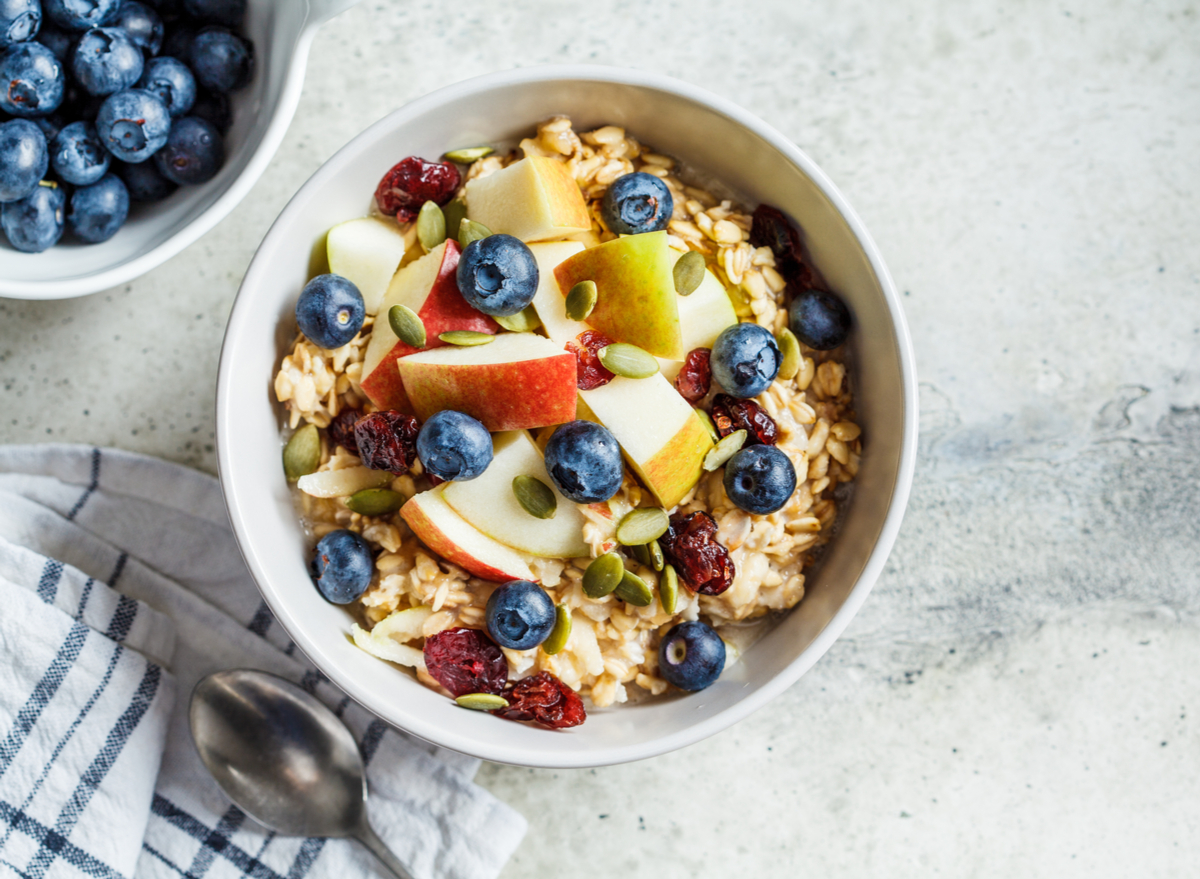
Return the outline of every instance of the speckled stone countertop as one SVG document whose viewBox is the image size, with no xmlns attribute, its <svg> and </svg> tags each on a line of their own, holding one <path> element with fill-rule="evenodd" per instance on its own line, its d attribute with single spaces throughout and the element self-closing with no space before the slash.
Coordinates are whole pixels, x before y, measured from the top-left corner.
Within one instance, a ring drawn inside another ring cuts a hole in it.
<svg viewBox="0 0 1200 879">
<path fill-rule="evenodd" d="M 822 165 L 867 223 L 904 295 L 921 377 L 921 450 L 911 505 L 889 565 L 866 606 L 828 655 L 782 697 L 730 730 L 677 753 L 623 767 L 558 772 L 485 765 L 478 779 L 529 817 L 531 831 L 504 877 L 883 875 L 887 876 L 1161 876 L 1194 874 L 1200 855 L 1197 726 L 1200 690 L 1200 212 L 1200 24 L 1193 4 L 916 2 L 541 2 L 462 4 L 367 0 L 329 24 L 317 38 L 299 111 L 277 158 L 245 201 L 214 230 L 175 259 L 133 283 L 83 300 L 39 304 L 0 300 L 0 441 L 73 441 L 126 447 L 214 471 L 214 384 L 222 330 L 242 273 L 273 218 L 309 174 L 353 135 L 392 109 L 439 86 L 480 73 L 536 63 L 595 62 L 648 68 L 688 80 L 738 102 L 780 129 Z"/>
</svg>

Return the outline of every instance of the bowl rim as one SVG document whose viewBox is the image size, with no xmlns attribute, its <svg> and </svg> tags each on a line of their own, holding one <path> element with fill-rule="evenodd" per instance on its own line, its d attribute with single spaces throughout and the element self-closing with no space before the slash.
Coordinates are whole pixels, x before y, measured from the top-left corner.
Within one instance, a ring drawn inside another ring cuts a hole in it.
<svg viewBox="0 0 1200 879">
<path fill-rule="evenodd" d="M 863 604 L 885 564 L 900 528 L 914 476 L 917 445 L 917 383 L 911 338 L 897 290 L 878 249 L 857 213 L 816 163 L 776 129 L 730 101 L 697 86 L 652 71 L 597 65 L 538 65 L 479 75 L 438 89 L 397 108 L 358 134 L 313 173 L 280 213 L 255 253 L 233 304 L 221 351 L 216 402 L 218 471 L 229 517 L 240 550 L 265 602 L 305 656 L 353 699 L 391 724 L 431 743 L 493 762 L 549 768 L 583 768 L 617 764 L 657 756 L 693 744 L 733 725 L 782 693 L 814 665 L 834 643 Z M 339 160 L 382 132 L 441 105 L 478 92 L 542 82 L 549 80 L 590 81 L 654 89 L 702 105 L 761 137 L 805 173 L 845 220 L 879 282 L 892 324 L 901 370 L 903 426 L 896 474 L 887 512 L 872 550 L 843 603 L 810 644 L 781 671 L 732 706 L 700 722 L 649 742 L 601 747 L 583 752 L 558 753 L 536 752 L 498 742 L 477 740 L 415 717 L 399 722 L 381 697 L 313 657 L 322 657 L 322 646 L 309 640 L 281 597 L 262 584 L 271 582 L 249 543 L 245 522 L 228 479 L 234 442 L 226 434 L 230 422 L 229 391 L 234 378 L 227 350 L 241 334 L 250 306 L 242 292 L 265 280 L 266 264 L 258 258 L 272 244 L 275 231 L 312 189 L 319 188 L 344 162 Z"/>
</svg>

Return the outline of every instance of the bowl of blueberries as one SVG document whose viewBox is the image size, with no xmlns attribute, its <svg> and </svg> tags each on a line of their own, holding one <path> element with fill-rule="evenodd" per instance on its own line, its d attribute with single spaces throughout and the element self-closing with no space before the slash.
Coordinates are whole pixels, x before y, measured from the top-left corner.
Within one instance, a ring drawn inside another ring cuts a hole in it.
<svg viewBox="0 0 1200 879">
<path fill-rule="evenodd" d="M 131 280 L 162 263 L 210 229 L 236 205 L 262 173 L 280 143 L 299 99 L 308 49 L 317 26 L 357 0 L 325 0 L 281 4 L 248 0 L 0 0 L 0 296 L 30 299 L 58 299 L 89 294 Z"/>
</svg>

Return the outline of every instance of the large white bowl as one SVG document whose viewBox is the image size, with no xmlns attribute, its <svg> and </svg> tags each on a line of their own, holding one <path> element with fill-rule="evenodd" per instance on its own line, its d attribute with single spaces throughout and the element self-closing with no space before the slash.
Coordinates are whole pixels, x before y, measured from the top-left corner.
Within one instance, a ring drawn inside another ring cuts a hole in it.
<svg viewBox="0 0 1200 879">
<path fill-rule="evenodd" d="M 25 254 L 11 247 L 0 233 L 0 297 L 40 300 L 73 298 L 117 286 L 150 271 L 198 239 L 231 211 L 257 182 L 281 143 L 300 98 L 309 49 L 319 25 L 360 0 L 250 0 L 243 32 L 254 42 L 256 70 L 250 86 L 233 97 L 234 121 L 224 140 L 228 159 L 215 177 L 203 185 L 181 188 L 162 203 L 135 205 L 130 218 L 114 237 L 100 244 L 87 245 L 67 240 L 40 254 Z"/>
<path fill-rule="evenodd" d="M 668 752 L 718 732 L 761 706 L 795 682 L 828 649 L 866 598 L 896 537 L 911 484 L 916 442 L 916 383 L 911 345 L 900 303 L 880 254 L 853 210 L 811 159 L 766 124 L 729 102 L 683 82 L 640 71 L 588 66 L 527 68 L 476 78 L 437 91 L 398 110 L 360 134 L 313 175 L 282 212 L 261 245 L 244 279 L 229 321 L 220 363 L 217 406 L 219 468 L 229 514 L 242 551 L 267 603 L 296 643 L 320 669 L 349 695 L 401 729 L 448 748 L 494 761 L 539 767 L 586 767 L 630 761 Z M 728 186 L 748 206 L 768 201 L 797 219 L 816 265 L 854 311 L 856 405 L 866 445 L 852 500 L 819 573 L 809 578 L 805 600 L 705 691 L 594 711 L 583 726 L 560 734 L 463 710 L 398 669 L 359 650 L 346 637 L 350 619 L 343 609 L 324 602 L 305 570 L 307 550 L 280 463 L 281 408 L 272 402 L 272 378 L 294 329 L 294 302 L 310 271 L 310 259 L 330 225 L 367 213 L 377 181 L 388 168 L 407 155 L 437 156 L 447 149 L 486 142 L 512 141 L 532 131 L 538 121 L 565 112 L 582 129 L 612 122 Z"/>
</svg>

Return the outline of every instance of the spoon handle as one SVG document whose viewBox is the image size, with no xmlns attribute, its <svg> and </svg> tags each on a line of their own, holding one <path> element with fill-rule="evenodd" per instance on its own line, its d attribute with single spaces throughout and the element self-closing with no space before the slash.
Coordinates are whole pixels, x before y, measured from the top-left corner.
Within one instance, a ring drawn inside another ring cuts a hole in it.
<svg viewBox="0 0 1200 879">
<path fill-rule="evenodd" d="M 356 839 L 372 852 L 381 863 L 398 879 L 414 879 L 400 861 L 388 848 L 375 832 L 368 822 L 364 819 L 354 835 Z"/>
</svg>

